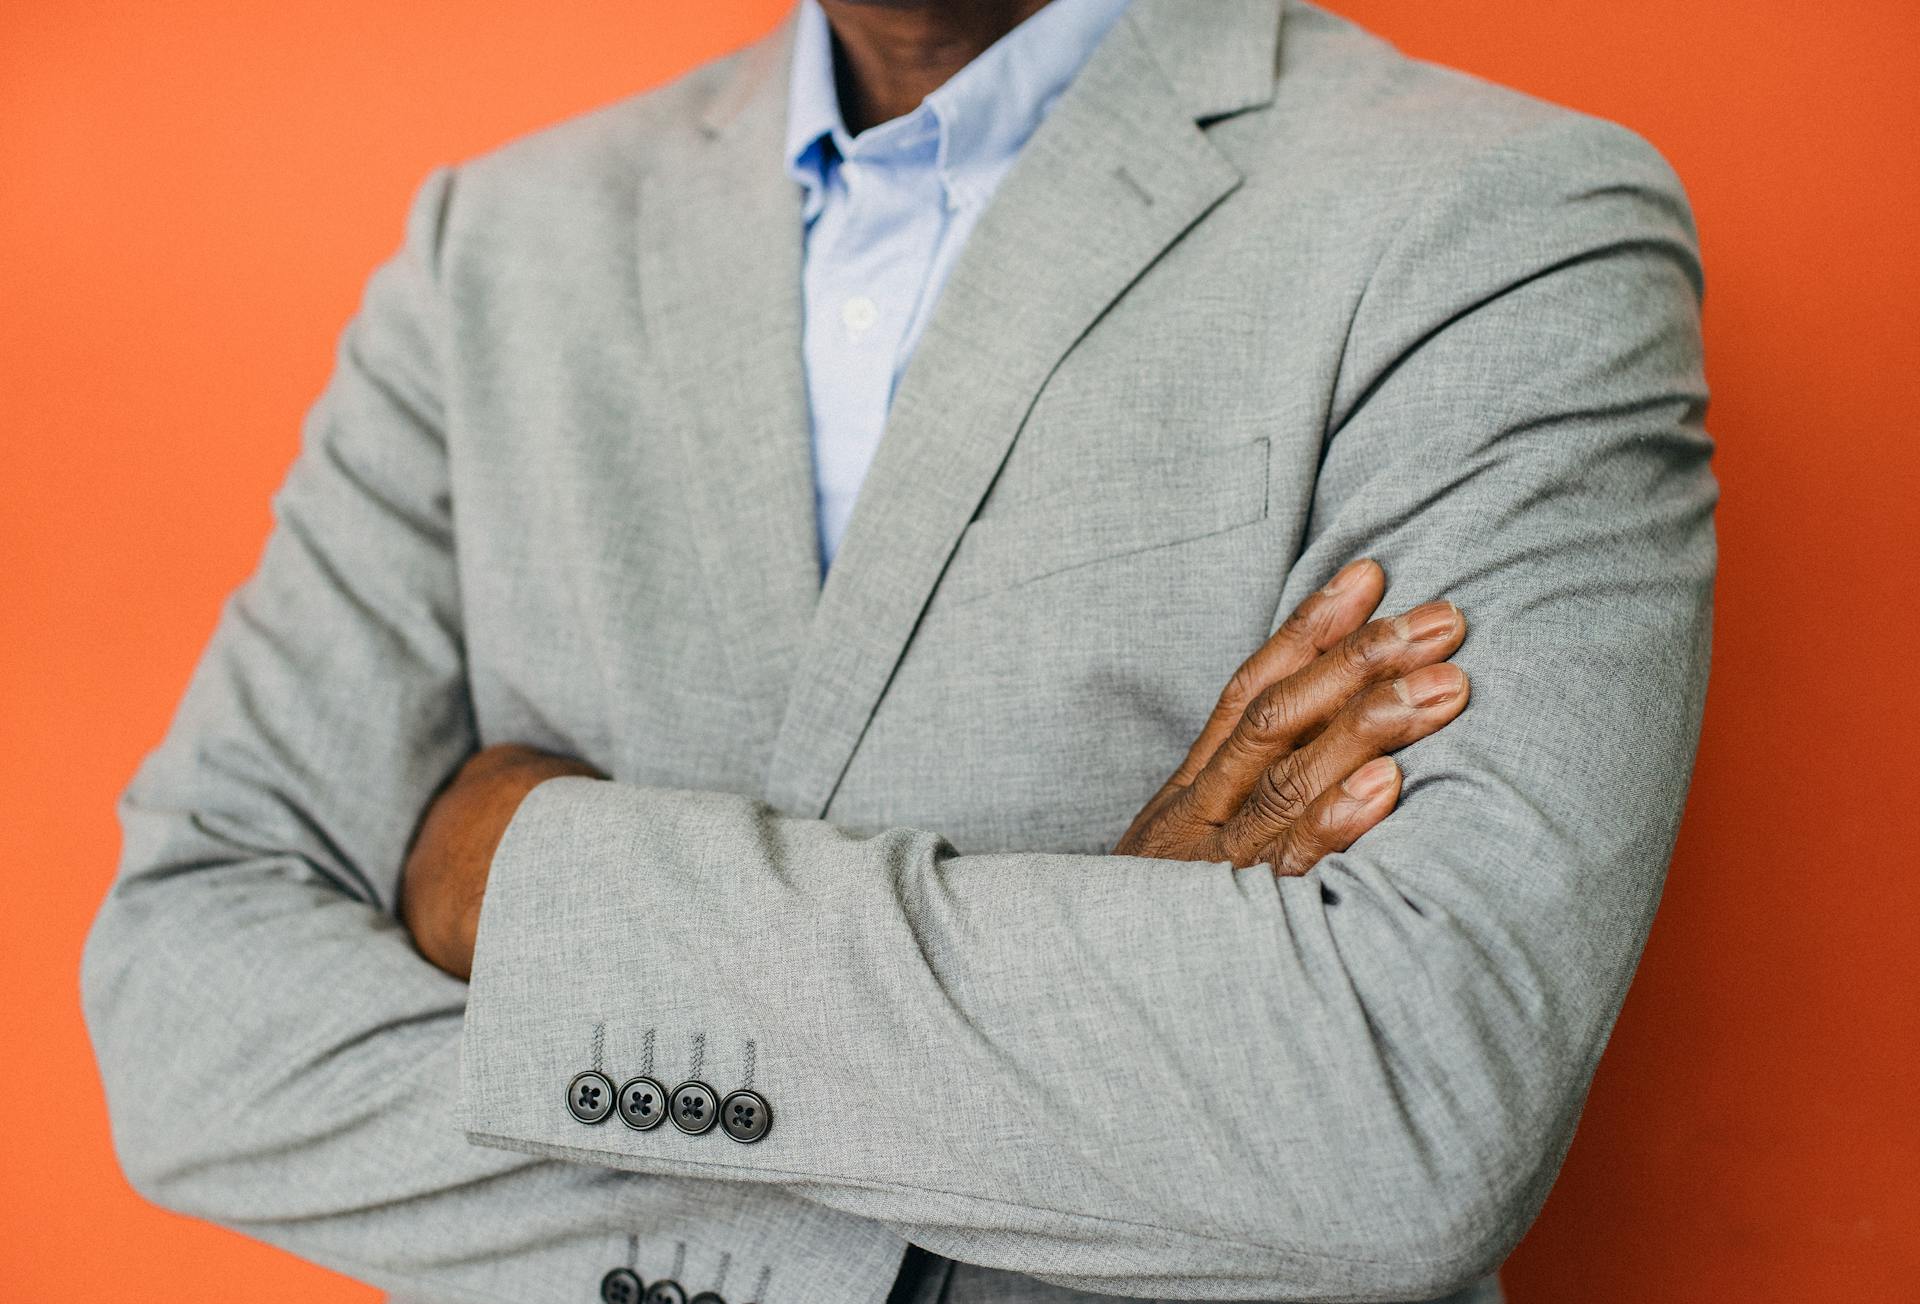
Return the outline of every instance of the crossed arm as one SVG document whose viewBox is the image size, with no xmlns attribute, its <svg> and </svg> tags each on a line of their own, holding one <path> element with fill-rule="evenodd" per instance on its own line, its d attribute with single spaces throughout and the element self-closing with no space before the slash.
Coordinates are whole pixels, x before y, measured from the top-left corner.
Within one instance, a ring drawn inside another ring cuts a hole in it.
<svg viewBox="0 0 1920 1304">
<path fill-rule="evenodd" d="M 1530 1220 L 1558 1165 L 1656 904 L 1693 754 L 1704 687 L 1714 552 L 1692 232 L 1671 173 L 1624 132 L 1566 124 L 1491 150 L 1443 182 L 1395 238 L 1355 319 L 1305 548 L 1288 581 L 1288 610 L 1347 557 L 1378 557 L 1394 592 L 1451 597 L 1475 622 L 1453 660 L 1473 677 L 1473 709 L 1398 752 L 1409 782 L 1357 842 L 1334 830 L 1309 874 L 1276 874 L 1169 856 L 1156 818 L 1136 826 L 1139 855 L 956 854 L 933 829 L 896 828 L 865 838 L 735 797 L 559 775 L 528 787 L 491 853 L 470 987 L 422 959 L 394 911 L 420 814 L 479 747 L 466 706 L 435 363 L 441 314 L 433 245 L 447 174 L 422 187 L 401 253 L 374 275 L 282 492 L 261 567 L 230 600 L 167 736 L 122 795 L 123 869 L 88 939 L 83 990 L 124 1167 L 143 1192 L 387 1286 L 427 1280 L 445 1297 L 559 1299 L 636 1223 L 752 1206 L 789 1231 L 794 1270 L 836 1280 L 812 1230 L 871 1224 L 946 1253 L 1112 1293 L 1344 1299 L 1437 1295 L 1497 1264 Z M 738 1026 L 747 1009 L 787 1118 L 858 1118 L 858 1145 L 787 1126 L 773 1142 L 682 1160 L 606 1131 L 585 1142 L 555 1119 L 556 1073 L 635 973 L 653 995 L 643 1018 L 662 1027 Z M 806 945 L 812 981 L 795 991 L 769 949 L 769 918 Z M 630 921 L 706 946 L 635 948 Z"/>
<path fill-rule="evenodd" d="M 1188 755 L 1115 844 L 1113 854 L 1271 867 L 1275 873 L 1300 875 L 1330 851 L 1343 850 L 1392 810 L 1402 779 L 1388 752 L 1443 727 L 1467 705 L 1466 675 L 1441 660 L 1457 649 L 1466 632 L 1464 617 L 1450 601 L 1436 600 L 1390 619 L 1367 620 L 1385 589 L 1379 564 L 1363 558 L 1350 564 L 1298 607 L 1232 677 Z M 430 806 L 403 868 L 398 912 L 424 956 L 453 977 L 468 980 L 492 861 L 519 805 L 539 782 L 563 776 L 608 778 L 584 761 L 509 743 L 487 747 L 468 759 Z"/>
</svg>

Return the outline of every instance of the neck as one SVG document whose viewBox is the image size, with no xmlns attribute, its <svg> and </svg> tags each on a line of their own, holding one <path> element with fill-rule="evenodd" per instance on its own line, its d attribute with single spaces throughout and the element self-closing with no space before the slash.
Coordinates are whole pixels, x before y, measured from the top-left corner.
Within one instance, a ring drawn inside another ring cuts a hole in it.
<svg viewBox="0 0 1920 1304">
<path fill-rule="evenodd" d="M 851 134 L 912 111 L 923 99 L 1006 33 L 1044 6 L 1049 0 L 819 0 L 835 36 L 835 64 L 843 118 Z"/>
</svg>

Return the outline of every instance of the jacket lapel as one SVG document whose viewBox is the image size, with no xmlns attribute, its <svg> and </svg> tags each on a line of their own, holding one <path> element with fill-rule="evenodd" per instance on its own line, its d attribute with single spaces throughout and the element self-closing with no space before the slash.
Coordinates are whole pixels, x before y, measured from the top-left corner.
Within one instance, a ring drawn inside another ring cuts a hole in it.
<svg viewBox="0 0 1920 1304">
<path fill-rule="evenodd" d="M 1134 0 L 1042 122 L 970 235 L 896 392 L 888 423 L 802 644 L 771 760 L 765 796 L 777 809 L 821 817 L 962 531 L 974 514 L 1047 378 L 1072 346 L 1145 269 L 1238 183 L 1242 176 L 1195 124 L 1272 97 L 1279 0 Z M 728 455 L 749 459 L 763 488 L 790 496 L 794 486 L 772 484 L 795 465 L 733 440 Z M 782 519 L 752 547 L 764 564 L 774 528 L 798 548 L 791 521 Z M 765 591 L 740 587 L 737 594 L 765 602 Z M 810 536 L 804 549 L 817 570 L 817 546 Z M 783 235 L 780 274 L 790 273 Z"/>
<path fill-rule="evenodd" d="M 801 339 L 801 195 L 783 168 L 786 74 L 793 24 L 791 15 L 773 32 L 740 54 L 737 69 L 704 114 L 696 131 L 665 145 L 656 165 L 641 178 L 637 222 L 639 293 L 650 383 L 666 391 L 649 395 L 648 411 L 671 411 L 678 426 L 696 549 L 725 646 L 726 667 L 753 714 L 757 749 L 769 751 L 820 590 L 811 451 Z"/>
</svg>

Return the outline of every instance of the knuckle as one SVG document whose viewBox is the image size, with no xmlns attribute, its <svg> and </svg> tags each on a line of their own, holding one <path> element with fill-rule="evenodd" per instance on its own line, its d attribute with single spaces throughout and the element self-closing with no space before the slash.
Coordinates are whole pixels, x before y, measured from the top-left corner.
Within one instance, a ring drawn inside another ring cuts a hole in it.
<svg viewBox="0 0 1920 1304">
<path fill-rule="evenodd" d="M 1267 643 L 1267 647 L 1283 649 L 1291 653 L 1310 656 L 1329 646 L 1341 633 L 1341 610 L 1338 601 L 1323 593 L 1316 593 L 1308 597 L 1283 620 Z"/>
<path fill-rule="evenodd" d="M 1165 835 L 1164 831 L 1150 828 L 1124 844 L 1122 854 L 1149 859 L 1179 859 L 1175 853 L 1176 843 Z"/>
<path fill-rule="evenodd" d="M 1365 737 L 1376 738 L 1397 736 L 1404 731 L 1411 709 L 1392 682 L 1373 686 L 1354 700 L 1352 713 L 1354 730 Z"/>
<path fill-rule="evenodd" d="M 1343 632 L 1337 619 L 1338 610 L 1332 602 L 1315 605 L 1304 617 L 1298 630 L 1298 636 L 1307 652 L 1313 653 L 1335 641 Z"/>
<path fill-rule="evenodd" d="M 1220 696 L 1215 712 L 1225 714 L 1238 714 L 1244 707 L 1260 690 L 1257 663 L 1253 658 L 1241 664 L 1231 675 Z"/>
<path fill-rule="evenodd" d="M 1286 680 L 1267 688 L 1248 703 L 1242 715 L 1242 720 L 1248 732 L 1255 737 L 1263 739 L 1283 734 L 1296 714 L 1296 693 Z"/>
<path fill-rule="evenodd" d="M 1305 637 L 1315 621 L 1313 600 L 1309 599 L 1288 614 L 1267 640 L 1267 646 L 1290 645 Z"/>
<path fill-rule="evenodd" d="M 1262 816 L 1276 823 L 1290 827 L 1298 819 L 1311 797 L 1304 778 L 1294 764 L 1289 762 L 1269 767 L 1262 772 L 1251 799 Z"/>
<path fill-rule="evenodd" d="M 1339 667 L 1353 678 L 1364 679 L 1391 661 L 1391 655 L 1396 645 L 1390 625 L 1385 620 L 1374 620 L 1336 647 Z"/>
<path fill-rule="evenodd" d="M 1315 795 L 1315 789 L 1301 767 L 1293 765 L 1281 766 L 1281 774 L 1276 783 L 1284 794 L 1290 811 L 1290 823 L 1298 819 Z"/>
<path fill-rule="evenodd" d="M 1162 809 L 1149 815 L 1123 839 L 1127 854 L 1150 858 L 1178 860 L 1206 860 L 1216 858 L 1217 829 L 1211 823 L 1193 816 L 1182 799 L 1177 796 Z"/>
<path fill-rule="evenodd" d="M 1292 610 L 1276 632 L 1276 638 L 1284 637 L 1290 641 L 1314 641 L 1314 637 L 1326 629 L 1334 613 L 1334 605 L 1324 599 L 1324 595 L 1317 593 L 1310 596 Z"/>
</svg>

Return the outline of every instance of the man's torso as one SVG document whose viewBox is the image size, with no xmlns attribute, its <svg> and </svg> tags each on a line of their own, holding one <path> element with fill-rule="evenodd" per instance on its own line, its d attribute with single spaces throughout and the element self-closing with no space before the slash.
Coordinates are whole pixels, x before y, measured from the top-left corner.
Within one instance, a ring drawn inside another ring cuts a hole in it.
<svg viewBox="0 0 1920 1304">
<path fill-rule="evenodd" d="M 579 757 L 625 782 L 742 793 L 852 829 L 935 828 L 960 851 L 1106 851 L 1181 755 L 1234 666 L 1266 636 L 1313 512 L 1323 443 L 1370 381 L 1361 361 L 1390 351 L 1349 331 L 1379 255 L 1432 178 L 1472 151 L 1560 111 L 1418 64 L 1308 5 L 1287 4 L 1271 103 L 1217 115 L 1192 113 L 1209 84 L 1248 84 L 1243 64 L 1143 0 L 1129 58 L 1097 51 L 1086 73 L 1104 99 L 1062 97 L 974 232 L 905 378 L 838 560 L 820 588 L 798 329 L 798 193 L 782 174 L 770 76 L 712 139 L 701 123 L 738 90 L 744 54 L 464 164 L 440 272 L 454 313 L 444 381 L 466 648 L 481 741 L 516 741 Z M 914 1303 L 1086 1298 L 1029 1279 L 936 1263 L 904 1283 Z M 1184 80 L 1142 61 L 1152 23 L 1189 34 Z M 1220 15 L 1271 27 L 1271 5 L 1222 0 Z"/>
</svg>

